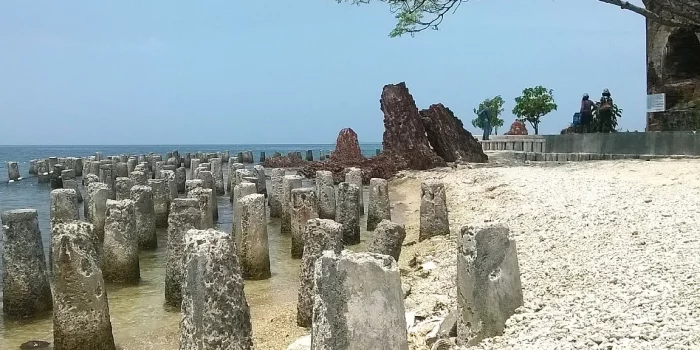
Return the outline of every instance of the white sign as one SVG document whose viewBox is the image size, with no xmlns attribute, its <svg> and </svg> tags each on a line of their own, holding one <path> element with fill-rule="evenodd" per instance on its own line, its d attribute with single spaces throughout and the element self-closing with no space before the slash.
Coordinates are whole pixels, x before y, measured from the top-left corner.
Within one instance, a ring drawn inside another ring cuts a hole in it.
<svg viewBox="0 0 700 350">
<path fill-rule="evenodd" d="M 655 94 L 647 95 L 647 112 L 651 113 L 654 112 L 662 112 L 666 110 L 665 93 Z"/>
</svg>

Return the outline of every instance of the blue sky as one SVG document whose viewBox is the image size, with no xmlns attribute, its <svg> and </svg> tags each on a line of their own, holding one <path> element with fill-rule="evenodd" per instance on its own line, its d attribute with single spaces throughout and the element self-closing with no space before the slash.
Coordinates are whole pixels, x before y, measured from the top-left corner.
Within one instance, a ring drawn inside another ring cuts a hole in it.
<svg viewBox="0 0 700 350">
<path fill-rule="evenodd" d="M 485 0 L 466 3 L 437 30 L 394 39 L 387 37 L 396 22 L 385 4 L 358 7 L 329 0 L 207 1 L 0 1 L 0 144 L 191 144 L 214 143 L 331 143 L 341 128 L 353 127 L 362 142 L 382 141 L 383 124 L 379 101 L 383 85 L 405 80 L 420 109 L 439 102 L 451 108 L 471 129 L 472 109 L 485 98 L 500 94 L 506 101 L 506 127 L 515 119 L 510 112 L 521 89 L 541 84 L 552 89 L 560 109 L 544 117 L 540 133 L 557 133 L 569 123 L 584 91 L 597 98 L 606 86 L 624 112 L 620 127 L 643 131 L 645 123 L 646 84 L 645 59 L 645 21 L 641 16 L 592 0 Z"/>
</svg>

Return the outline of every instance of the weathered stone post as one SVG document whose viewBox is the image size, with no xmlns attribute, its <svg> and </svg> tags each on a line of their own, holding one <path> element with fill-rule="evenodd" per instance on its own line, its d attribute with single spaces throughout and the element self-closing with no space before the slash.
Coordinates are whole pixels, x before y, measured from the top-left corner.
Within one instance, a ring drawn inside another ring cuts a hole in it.
<svg viewBox="0 0 700 350">
<path fill-rule="evenodd" d="M 312 323 L 314 272 L 316 260 L 322 255 L 323 251 L 329 250 L 334 252 L 339 255 L 343 249 L 342 234 L 342 226 L 334 221 L 325 219 L 312 219 L 307 222 L 303 240 L 305 242 L 301 266 L 300 279 L 300 285 L 298 294 L 297 315 L 297 324 L 301 327 L 310 327 Z"/>
<path fill-rule="evenodd" d="M 199 207 L 201 214 L 201 218 L 200 229 L 208 229 L 214 227 L 213 215 L 211 199 L 212 197 L 212 190 L 203 188 L 195 188 L 187 194 L 188 198 L 193 198 L 197 199 L 199 203 Z"/>
<path fill-rule="evenodd" d="M 302 187 L 302 177 L 298 175 L 285 175 L 283 178 L 282 189 L 281 208 L 282 206 L 281 219 L 281 233 L 291 233 L 291 193 L 293 189 Z"/>
<path fill-rule="evenodd" d="M 95 238 L 91 224 L 75 221 L 56 225 L 52 243 L 54 272 L 53 277 L 53 324 L 54 350 L 116 350 L 112 332 L 107 294 L 101 270 L 97 251 L 95 247 Z"/>
<path fill-rule="evenodd" d="M 157 249 L 156 219 L 153 198 L 153 193 L 150 186 L 142 186 L 138 185 L 131 188 L 130 198 L 134 203 L 134 209 L 135 231 L 138 243 L 138 248 L 146 250 L 151 249 Z"/>
<path fill-rule="evenodd" d="M 306 153 L 306 161 L 312 161 L 314 160 L 313 155 L 313 150 L 307 150 Z"/>
<path fill-rule="evenodd" d="M 377 226 L 367 249 L 368 252 L 392 256 L 398 263 L 402 245 L 406 235 L 404 226 L 385 219 L 380 222 Z"/>
<path fill-rule="evenodd" d="M 152 188 L 154 208 L 156 217 L 156 227 L 167 227 L 168 223 L 169 207 L 170 203 L 169 198 L 170 194 L 165 179 L 148 179 L 148 185 Z"/>
<path fill-rule="evenodd" d="M 420 226 L 419 235 L 419 241 L 421 241 L 437 235 L 445 235 L 449 236 L 450 233 L 445 188 L 443 183 L 435 180 L 428 180 L 421 184 Z"/>
<path fill-rule="evenodd" d="M 180 333 L 180 350 L 228 349 L 233 350 L 253 350 L 252 329 L 249 307 L 244 292 L 244 285 L 238 260 L 228 236 L 222 232 L 210 229 L 208 230 L 189 230 L 186 235 L 183 262 L 183 294 L 181 308 L 182 319 Z"/>
<path fill-rule="evenodd" d="M 165 180 L 168 191 L 168 198 L 169 202 L 178 197 L 177 185 L 175 176 L 175 172 L 172 170 L 161 170 L 161 179 Z"/>
<path fill-rule="evenodd" d="M 104 229 L 107 209 L 106 204 L 107 199 L 109 199 L 109 190 L 108 185 L 100 182 L 88 184 L 87 195 L 89 221 L 93 226 L 93 231 L 96 237 L 98 237 L 99 242 L 102 243 L 104 238 Z M 101 247 L 96 247 L 98 253 L 101 249 Z"/>
<path fill-rule="evenodd" d="M 194 198 L 178 198 L 173 201 L 171 205 L 171 209 L 168 219 L 168 234 L 166 256 L 165 291 L 165 298 L 166 304 L 173 306 L 180 306 L 182 299 L 182 294 L 181 290 L 182 282 L 182 259 L 184 247 L 184 239 L 185 233 L 191 229 L 198 229 L 201 221 L 201 214 L 199 208 L 199 201 Z"/>
<path fill-rule="evenodd" d="M 61 178 L 63 181 L 68 180 L 72 180 L 76 179 L 75 171 L 72 169 L 66 169 L 61 171 Z"/>
<path fill-rule="evenodd" d="M 108 186 L 109 195 L 109 199 L 116 199 L 115 185 L 114 181 L 115 177 L 113 175 L 113 164 L 104 164 L 100 166 L 100 181 Z"/>
<path fill-rule="evenodd" d="M 136 231 L 134 209 L 134 201 L 128 199 L 123 200 L 107 200 L 107 208 L 105 224 L 105 234 L 103 246 L 102 260 L 102 271 L 105 282 L 129 283 L 137 283 L 140 279 L 138 236 Z"/>
<path fill-rule="evenodd" d="M 328 219 L 335 220 L 336 216 L 336 202 L 335 189 L 332 172 L 328 171 L 316 171 L 316 188 L 319 205 L 319 217 L 323 219 Z"/>
<path fill-rule="evenodd" d="M 238 200 L 241 209 L 239 215 L 240 225 L 240 229 L 235 239 L 237 253 L 240 258 L 243 279 L 256 280 L 267 279 L 271 277 L 266 212 L 264 195 L 258 194 L 251 194 L 245 196 Z"/>
<path fill-rule="evenodd" d="M 57 189 L 50 192 L 51 207 L 50 208 L 50 219 L 52 226 L 57 223 L 79 220 L 79 211 L 77 197 L 77 193 L 72 189 Z"/>
<path fill-rule="evenodd" d="M 282 214 L 282 207 L 283 185 L 283 179 L 285 175 L 285 169 L 275 168 L 271 170 L 271 191 L 269 191 L 269 197 L 268 201 L 270 208 L 270 217 L 280 218 Z"/>
<path fill-rule="evenodd" d="M 218 214 L 218 204 L 216 194 L 216 187 L 213 176 L 211 171 L 203 170 L 198 172 L 197 178 L 202 180 L 204 187 L 212 190 L 211 197 L 211 202 L 210 200 L 213 216 L 214 223 L 218 220 L 219 215 Z"/>
<path fill-rule="evenodd" d="M 135 170 L 129 174 L 129 178 L 132 180 L 134 185 L 147 186 L 148 184 L 148 179 L 145 173 L 141 171 Z"/>
<path fill-rule="evenodd" d="M 32 175 L 36 175 L 37 174 L 36 169 L 37 160 L 36 159 L 32 159 L 31 161 L 30 159 L 28 173 Z"/>
<path fill-rule="evenodd" d="M 115 178 L 118 177 L 128 177 L 129 174 L 127 164 L 125 163 L 120 162 L 115 164 L 114 165 L 114 174 Z"/>
<path fill-rule="evenodd" d="M 257 189 L 257 193 L 262 194 L 267 198 L 268 197 L 265 170 L 263 166 L 258 164 L 254 166 L 254 171 L 258 179 L 256 183 Z"/>
<path fill-rule="evenodd" d="M 367 220 L 367 231 L 373 231 L 381 220 L 391 220 L 390 203 L 389 196 L 388 181 L 380 178 L 370 178 L 368 211 Z"/>
<path fill-rule="evenodd" d="M 230 201 L 232 201 L 231 193 L 233 192 L 233 189 L 236 184 L 235 179 L 235 174 L 236 170 L 244 168 L 243 164 L 238 163 L 231 161 L 228 166 L 227 185 L 227 193 L 229 193 Z"/>
<path fill-rule="evenodd" d="M 89 198 L 88 189 L 90 184 L 95 183 L 99 183 L 99 179 L 97 175 L 89 174 L 83 177 L 83 185 L 85 192 L 83 204 L 83 214 L 85 219 L 89 222 L 90 217 L 89 214 Z"/>
<path fill-rule="evenodd" d="M 82 203 L 83 202 L 83 198 L 82 194 L 79 189 L 78 182 L 74 179 L 71 179 L 67 180 L 63 180 L 63 188 L 66 189 L 70 189 L 75 190 L 78 203 Z"/>
<path fill-rule="evenodd" d="M 342 182 L 338 186 L 336 210 L 336 221 L 343 225 L 343 240 L 345 245 L 354 245 L 360 243 L 360 226 L 359 201 L 359 190 L 357 186 L 346 182 Z"/>
<path fill-rule="evenodd" d="M 17 162 L 9 162 L 7 163 L 8 171 L 8 176 L 9 180 L 15 181 L 19 180 L 20 176 L 19 167 Z"/>
<path fill-rule="evenodd" d="M 178 167 L 175 172 L 175 176 L 177 187 L 178 193 L 185 193 L 185 188 L 186 190 L 185 184 L 187 180 L 186 177 L 186 168 L 184 167 Z"/>
<path fill-rule="evenodd" d="M 52 189 L 58 189 L 62 188 L 62 180 L 61 176 L 60 176 L 63 169 L 63 165 L 57 164 L 53 166 L 53 170 L 49 172 L 49 180 L 51 188 Z"/>
<path fill-rule="evenodd" d="M 233 177 L 232 188 L 235 188 L 235 186 L 243 182 L 245 177 L 255 176 L 255 173 L 253 171 L 243 168 L 239 168 L 241 169 L 236 169 L 233 174 L 234 174 Z M 230 196 L 230 201 L 233 202 L 233 191 L 231 191 Z M 236 167 L 238 163 L 235 163 Z M 243 167 L 242 163 L 240 166 Z"/>
<path fill-rule="evenodd" d="M 164 162 L 160 161 L 155 161 L 153 165 L 153 170 L 156 179 L 160 179 L 162 178 L 162 174 L 161 171 L 163 170 Z"/>
<path fill-rule="evenodd" d="M 479 343 L 482 339 L 503 334 L 504 327 L 507 319 L 514 314 L 516 309 L 523 305 L 523 299 L 516 245 L 515 241 L 509 238 L 509 231 L 505 226 L 498 225 L 477 229 L 470 227 L 463 227 L 458 238 L 457 277 L 458 320 L 457 325 L 457 340 L 459 344 L 470 346 Z"/>
<path fill-rule="evenodd" d="M 233 227 L 232 232 L 235 238 L 239 236 L 240 230 L 240 221 L 241 217 L 240 214 L 242 210 L 240 200 L 244 197 L 248 195 L 256 193 L 256 188 L 255 184 L 245 182 L 239 184 L 234 187 L 233 193 L 234 197 L 233 216 Z"/>
<path fill-rule="evenodd" d="M 347 172 L 345 178 L 345 182 L 356 185 L 359 191 L 359 211 L 360 215 L 364 215 L 364 194 L 362 180 L 362 172 L 360 168 L 351 167 L 347 169 Z"/>
<path fill-rule="evenodd" d="M 201 163 L 201 160 L 196 158 L 192 158 L 190 162 L 191 176 L 192 179 L 196 178 L 195 170 L 198 168 Z"/>
<path fill-rule="evenodd" d="M 129 175 L 135 170 L 136 166 L 138 163 L 138 159 L 134 157 L 130 157 L 127 161 L 126 163 L 127 165 L 127 171 Z"/>
<path fill-rule="evenodd" d="M 116 200 L 120 200 L 129 199 L 131 194 L 131 189 L 135 184 L 133 180 L 127 177 L 118 177 L 115 181 Z"/>
<path fill-rule="evenodd" d="M 302 257 L 304 244 L 303 237 L 307 222 L 311 219 L 315 219 L 319 217 L 318 212 L 318 203 L 314 188 L 296 188 L 291 191 L 290 215 L 292 240 L 291 249 L 291 257 L 298 260 Z"/>
<path fill-rule="evenodd" d="M 388 256 L 369 253 L 350 253 L 345 250 L 341 256 L 331 251 L 325 251 L 321 257 L 316 261 L 314 278 L 315 288 L 312 329 L 312 348 L 316 350 L 349 349 L 385 349 L 408 350 L 404 303 L 398 266 L 394 259 Z"/>
<path fill-rule="evenodd" d="M 37 178 L 37 182 L 40 183 L 47 183 L 50 181 L 49 178 L 49 169 L 47 163 L 47 161 L 40 161 L 42 160 L 38 161 L 36 166 Z"/>
<path fill-rule="evenodd" d="M 195 180 L 187 180 L 185 184 L 185 193 L 188 194 L 192 190 L 196 188 L 204 188 L 203 181 L 198 179 L 193 179 Z"/>
<path fill-rule="evenodd" d="M 17 319 L 35 316 L 52 310 L 52 297 L 50 287 L 46 275 L 46 266 L 40 229 L 39 228 L 37 211 L 33 209 L 20 209 L 3 212 L 1 218 L 3 233 L 4 250 L 2 258 L 3 264 L 2 274 L 3 278 L 3 314 L 10 319 Z"/>
<path fill-rule="evenodd" d="M 210 160 L 211 168 L 211 172 L 213 176 L 215 191 L 215 195 L 225 195 L 225 190 L 223 172 L 223 163 L 221 158 L 214 158 Z"/>
</svg>

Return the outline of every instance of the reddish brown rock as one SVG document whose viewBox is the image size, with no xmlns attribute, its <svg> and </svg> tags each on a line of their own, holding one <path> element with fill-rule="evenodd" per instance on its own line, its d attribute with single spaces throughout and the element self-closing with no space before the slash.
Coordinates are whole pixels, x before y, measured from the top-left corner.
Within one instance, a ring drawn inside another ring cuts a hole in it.
<svg viewBox="0 0 700 350">
<path fill-rule="evenodd" d="M 478 141 L 474 138 L 470 132 L 464 129 L 462 121 L 454 115 L 450 109 L 441 104 L 433 104 L 427 109 L 420 111 L 421 120 L 426 132 L 430 144 L 437 154 L 439 156 L 447 162 L 453 162 L 457 161 L 482 163 L 488 161 L 488 158 L 483 151 L 481 146 Z"/>
<path fill-rule="evenodd" d="M 294 154 L 290 156 L 279 156 L 269 157 L 264 160 L 261 165 L 266 168 L 288 168 L 301 167 L 306 165 L 310 162 L 297 157 Z"/>
<path fill-rule="evenodd" d="M 382 92 L 380 103 L 384 116 L 384 122 L 385 130 L 383 136 L 383 145 L 384 153 L 396 160 L 402 157 L 407 165 L 407 169 L 422 170 L 446 166 L 445 160 L 439 157 L 431 148 L 419 113 L 414 100 L 404 82 L 400 83 L 385 85 Z"/>
<path fill-rule="evenodd" d="M 511 125 L 509 131 L 504 134 L 507 135 L 528 135 L 528 132 L 526 126 L 523 121 L 515 120 Z"/>
<path fill-rule="evenodd" d="M 337 138 L 336 146 L 330 157 L 331 162 L 350 163 L 355 163 L 360 162 L 365 159 L 362 155 L 358 140 L 357 134 L 350 128 L 343 128 L 340 132 Z"/>
</svg>

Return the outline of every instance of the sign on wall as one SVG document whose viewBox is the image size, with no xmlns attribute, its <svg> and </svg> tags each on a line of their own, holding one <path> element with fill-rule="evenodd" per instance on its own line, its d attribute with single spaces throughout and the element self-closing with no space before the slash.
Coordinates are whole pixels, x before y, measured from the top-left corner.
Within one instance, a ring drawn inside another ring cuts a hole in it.
<svg viewBox="0 0 700 350">
<path fill-rule="evenodd" d="M 656 112 L 662 112 L 666 110 L 665 93 L 661 93 L 659 94 L 655 94 L 647 95 L 647 112 L 651 113 Z"/>
</svg>

